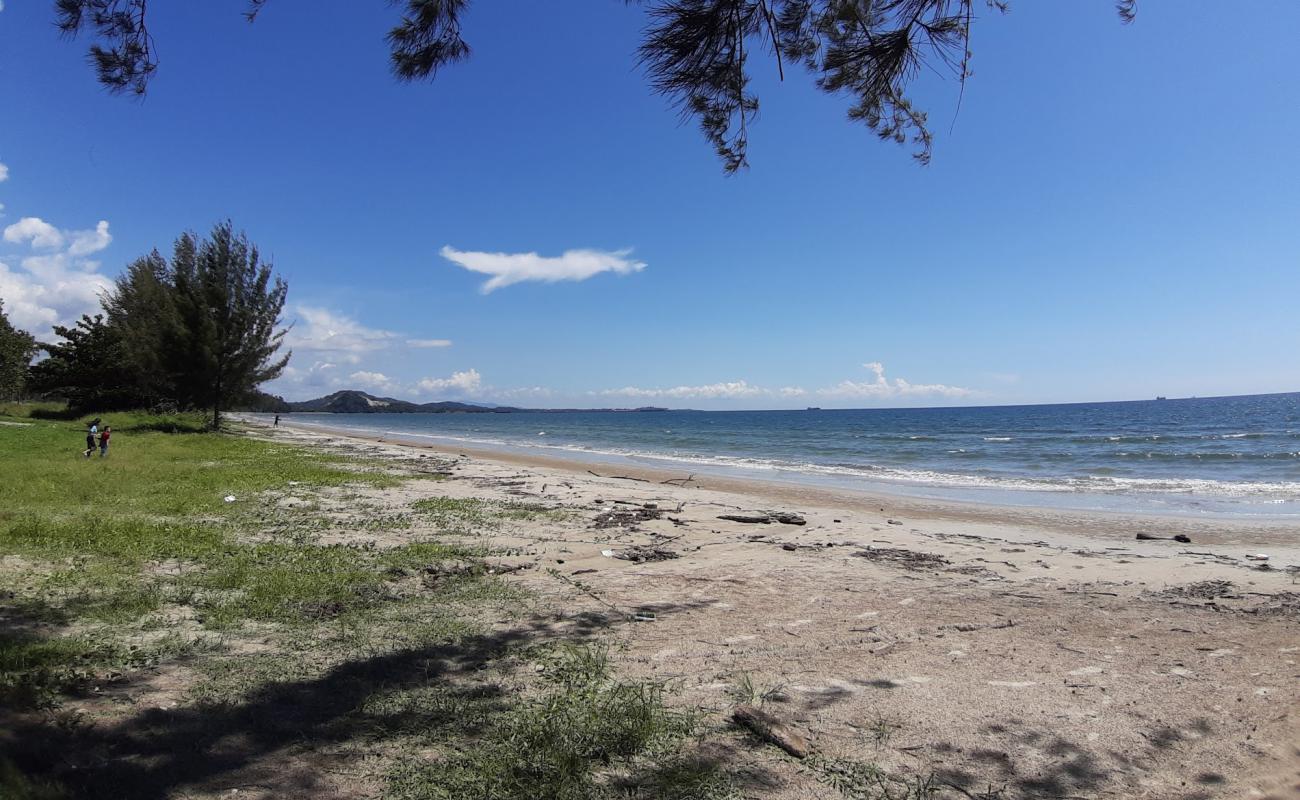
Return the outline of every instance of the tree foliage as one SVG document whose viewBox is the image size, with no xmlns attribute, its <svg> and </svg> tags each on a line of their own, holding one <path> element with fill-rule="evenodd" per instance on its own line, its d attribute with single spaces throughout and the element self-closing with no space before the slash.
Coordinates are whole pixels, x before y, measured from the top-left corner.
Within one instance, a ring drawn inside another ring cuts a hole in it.
<svg viewBox="0 0 1300 800">
<path fill-rule="evenodd" d="M 912 81 L 927 66 L 965 82 L 969 75 L 971 30 L 978 7 L 1007 11 L 1006 0 L 642 0 L 651 19 L 638 53 L 654 89 L 670 98 L 686 117 L 695 118 L 730 174 L 747 165 L 748 131 L 760 104 L 750 88 L 749 58 L 755 51 L 773 59 L 783 80 L 787 65 L 802 64 L 821 91 L 849 98 L 848 118 L 864 124 L 883 140 L 914 145 L 913 155 L 924 164 L 931 158 L 932 138 L 926 115 L 907 94 Z M 55 0 L 57 26 L 68 36 L 91 33 L 90 57 L 101 83 L 112 91 L 143 94 L 159 64 L 146 19 L 147 0 Z M 388 35 L 391 69 L 400 80 L 434 79 L 441 68 L 469 58 L 471 48 L 462 36 L 461 22 L 470 0 L 389 0 L 402 8 L 400 19 Z M 1120 19 L 1127 24 L 1135 18 L 1136 0 L 1113 0 Z M 247 0 L 246 17 L 252 22 L 270 0 Z"/>
<path fill-rule="evenodd" d="M 212 408 L 214 428 L 219 424 L 221 409 L 251 396 L 258 385 L 279 376 L 288 362 L 289 355 L 274 359 L 287 330 L 277 329 L 287 293 L 287 284 L 273 276 L 271 264 L 262 263 L 257 248 L 227 222 L 216 226 L 208 239 L 196 242 L 191 234 L 184 234 L 177 242 L 171 268 L 180 341 L 185 357 L 176 367 L 179 397 L 187 406 Z"/>
<path fill-rule="evenodd" d="M 38 350 L 34 337 L 28 333 L 13 327 L 4 311 L 2 298 L 0 298 L 0 400 L 4 400 L 20 398 L 24 392 L 28 365 Z"/>
<path fill-rule="evenodd" d="M 123 368 L 125 347 L 120 331 L 108 323 L 101 313 L 93 317 L 84 314 L 72 327 L 54 326 L 53 331 L 62 341 L 57 344 L 41 344 L 48 357 L 32 366 L 30 373 L 31 388 L 39 393 L 65 399 L 73 410 L 98 410 L 121 409 L 140 406 L 130 371 Z"/>
<path fill-rule="evenodd" d="M 288 288 L 243 234 L 228 222 L 217 225 L 204 240 L 186 232 L 176 240 L 170 262 L 156 251 L 132 263 L 102 300 L 104 315 L 84 316 L 73 328 L 54 327 L 62 342 L 42 346 L 50 356 L 31 369 L 34 390 L 66 398 L 74 409 L 101 411 L 130 408 L 167 406 L 208 409 L 212 413 L 214 427 L 220 424 L 220 411 L 248 401 L 267 403 L 256 386 L 280 375 L 289 360 L 289 353 L 277 358 L 286 330 L 278 327 Z"/>
</svg>

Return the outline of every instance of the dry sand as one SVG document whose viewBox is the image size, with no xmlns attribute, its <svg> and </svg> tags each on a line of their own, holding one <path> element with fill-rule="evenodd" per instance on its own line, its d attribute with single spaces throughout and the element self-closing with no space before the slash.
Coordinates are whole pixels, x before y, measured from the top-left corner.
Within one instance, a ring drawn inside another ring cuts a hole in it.
<svg viewBox="0 0 1300 800">
<path fill-rule="evenodd" d="M 512 577 L 559 603 L 574 620 L 590 614 L 632 620 L 609 628 L 623 672 L 671 681 L 678 701 L 725 715 L 745 681 L 770 695 L 765 707 L 809 738 L 823 763 L 874 762 L 901 775 L 934 773 L 954 791 L 980 798 L 1300 798 L 1300 532 L 1291 524 L 986 507 L 707 477 L 683 482 L 684 474 L 398 442 L 303 428 L 291 423 L 258 434 L 366 456 L 451 458 L 448 480 L 375 491 L 367 498 L 400 509 L 425 496 L 530 500 L 573 510 L 561 519 L 521 522 L 477 534 L 511 554 Z M 700 746 L 748 775 L 747 796 L 785 800 L 841 796 L 794 760 L 719 726 Z M 797 512 L 807 524 L 757 524 L 720 520 L 719 515 Z M 393 545 L 414 534 L 404 531 L 355 533 L 348 540 Z M 1190 536 L 1192 543 L 1134 540 L 1138 533 Z M 673 557 L 643 562 L 610 557 L 630 550 Z"/>
</svg>

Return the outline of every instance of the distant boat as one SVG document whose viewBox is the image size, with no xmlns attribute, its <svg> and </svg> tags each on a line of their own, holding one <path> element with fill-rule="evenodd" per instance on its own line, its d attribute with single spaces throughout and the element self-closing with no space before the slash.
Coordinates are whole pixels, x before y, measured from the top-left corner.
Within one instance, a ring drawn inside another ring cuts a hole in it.
<svg viewBox="0 0 1300 800">
<path fill-rule="evenodd" d="M 1167 397 L 1163 396 L 1158 396 L 1155 398 L 1158 402 L 1159 401 L 1167 400 Z"/>
<path fill-rule="evenodd" d="M 819 407 L 807 407 L 806 410 L 809 411 L 818 411 L 823 410 Z"/>
</svg>

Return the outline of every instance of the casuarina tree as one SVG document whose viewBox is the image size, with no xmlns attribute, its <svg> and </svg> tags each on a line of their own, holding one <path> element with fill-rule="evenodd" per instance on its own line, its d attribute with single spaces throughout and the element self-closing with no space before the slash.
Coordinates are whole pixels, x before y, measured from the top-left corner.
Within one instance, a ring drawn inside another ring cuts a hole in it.
<svg viewBox="0 0 1300 800">
<path fill-rule="evenodd" d="M 28 365 L 38 349 L 33 336 L 26 332 L 13 327 L 4 311 L 2 298 L 0 298 L 0 400 L 21 398 L 25 387 Z"/>
<path fill-rule="evenodd" d="M 235 233 L 230 222 L 218 224 L 207 239 L 198 240 L 191 234 L 183 234 L 176 242 L 171 271 L 177 326 L 176 351 L 183 356 L 175 366 L 175 393 L 183 405 L 211 409 L 213 427 L 219 426 L 221 411 L 251 396 L 258 385 L 279 376 L 288 362 L 290 353 L 277 358 L 286 330 L 278 327 L 287 292 L 285 281 L 273 276 L 272 265 L 262 262 L 257 249 L 243 233 Z"/>
</svg>

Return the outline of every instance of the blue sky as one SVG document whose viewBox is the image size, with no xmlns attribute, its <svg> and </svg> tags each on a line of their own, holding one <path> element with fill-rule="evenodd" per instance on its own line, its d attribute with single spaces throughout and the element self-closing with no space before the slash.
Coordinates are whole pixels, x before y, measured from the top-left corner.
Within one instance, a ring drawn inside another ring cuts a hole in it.
<svg viewBox="0 0 1300 800">
<path fill-rule="evenodd" d="M 1293 67 L 1300 3 L 1258 1 L 1236 16 L 1213 4 L 1143 0 L 1136 24 L 1121 26 L 1110 2 L 1016 4 L 1009 15 L 984 14 L 974 27 L 974 70 L 959 111 L 953 82 L 924 78 L 916 91 L 937 135 L 930 167 L 843 119 L 847 101 L 814 91 L 807 73 L 752 63 L 762 114 L 751 132 L 751 170 L 726 178 L 704 138 L 649 90 L 633 59 L 645 11 L 618 2 L 477 4 L 464 23 L 474 56 L 427 84 L 399 84 L 389 76 L 383 36 L 397 16 L 388 2 L 269 4 L 253 26 L 242 20 L 240 0 L 150 4 L 162 65 L 143 102 L 103 93 L 83 59 L 86 43 L 59 40 L 48 1 L 7 0 L 0 14 L 0 294 L 13 320 L 40 333 L 93 307 L 96 291 L 131 259 L 228 217 L 260 246 L 290 284 L 292 371 L 270 388 L 295 400 L 346 387 L 423 400 L 464 399 L 538 406 L 847 407 L 1074 401 L 1300 390 L 1300 156 L 1300 76 Z M 559 274 L 590 277 L 556 282 L 516 279 Z"/>
</svg>

